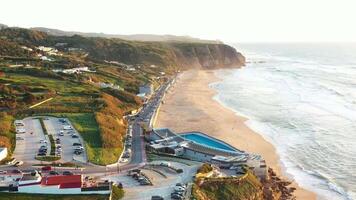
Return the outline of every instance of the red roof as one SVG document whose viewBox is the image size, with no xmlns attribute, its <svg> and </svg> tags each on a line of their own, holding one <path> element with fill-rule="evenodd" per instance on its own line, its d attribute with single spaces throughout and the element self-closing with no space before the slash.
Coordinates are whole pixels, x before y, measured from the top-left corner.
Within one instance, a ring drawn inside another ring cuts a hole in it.
<svg viewBox="0 0 356 200">
<path fill-rule="evenodd" d="M 60 184 L 60 187 L 61 189 L 66 188 L 81 188 L 81 183 L 80 182 L 76 182 L 74 183 L 66 183 Z"/>
<path fill-rule="evenodd" d="M 60 188 L 76 188 L 81 187 L 81 175 L 60 175 L 56 176 L 48 176 L 43 178 L 41 182 L 41 185 L 59 185 Z"/>
</svg>

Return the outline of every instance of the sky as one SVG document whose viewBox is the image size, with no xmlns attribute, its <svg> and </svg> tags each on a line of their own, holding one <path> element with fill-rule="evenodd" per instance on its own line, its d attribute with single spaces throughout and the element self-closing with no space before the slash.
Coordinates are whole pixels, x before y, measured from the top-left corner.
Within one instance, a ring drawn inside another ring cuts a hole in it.
<svg viewBox="0 0 356 200">
<path fill-rule="evenodd" d="M 113 34 L 160 34 L 187 35 L 204 39 L 220 40 L 228 42 L 343 42 L 356 41 L 356 0 L 350 0 L 124 0 L 0 0 L 1 9 L 0 16 L 0 23 L 27 28 L 32 27 L 45 27 L 71 31 L 112 33 Z"/>
</svg>

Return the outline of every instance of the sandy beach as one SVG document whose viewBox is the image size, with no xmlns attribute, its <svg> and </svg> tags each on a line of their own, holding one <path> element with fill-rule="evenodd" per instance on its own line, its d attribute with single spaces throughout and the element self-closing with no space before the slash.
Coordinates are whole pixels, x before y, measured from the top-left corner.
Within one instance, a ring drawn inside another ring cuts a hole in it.
<svg viewBox="0 0 356 200">
<path fill-rule="evenodd" d="M 200 131 L 222 140 L 230 144 L 239 149 L 250 152 L 262 155 L 269 167 L 273 168 L 281 176 L 281 167 L 279 163 L 279 158 L 273 145 L 263 139 L 263 137 L 250 129 L 244 123 L 247 119 L 243 117 L 237 116 L 234 112 L 223 106 L 212 98 L 217 92 L 208 87 L 209 83 L 220 81 L 215 75 L 213 71 L 191 70 L 180 74 L 174 86 L 169 91 L 164 99 L 164 103 L 161 107 L 155 127 L 168 127 L 176 132 L 193 131 Z M 295 193 L 297 199 L 306 200 L 316 199 L 316 195 L 313 193 L 298 186 L 294 182 L 292 186 L 297 188 Z"/>
</svg>

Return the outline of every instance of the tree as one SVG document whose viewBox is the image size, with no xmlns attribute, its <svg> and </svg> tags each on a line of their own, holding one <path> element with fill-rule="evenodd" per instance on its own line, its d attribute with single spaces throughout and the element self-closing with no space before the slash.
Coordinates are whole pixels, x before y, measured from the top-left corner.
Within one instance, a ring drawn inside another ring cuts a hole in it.
<svg viewBox="0 0 356 200">
<path fill-rule="evenodd" d="M 23 96 L 23 101 L 28 104 L 31 104 L 35 102 L 36 101 L 36 97 L 31 93 L 25 93 L 24 98 Z"/>
</svg>

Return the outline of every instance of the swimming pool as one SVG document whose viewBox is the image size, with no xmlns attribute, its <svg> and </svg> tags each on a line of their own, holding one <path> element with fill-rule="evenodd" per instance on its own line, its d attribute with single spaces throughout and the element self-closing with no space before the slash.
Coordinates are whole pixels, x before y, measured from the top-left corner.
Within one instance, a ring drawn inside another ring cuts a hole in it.
<svg viewBox="0 0 356 200">
<path fill-rule="evenodd" d="M 182 137 L 186 139 L 202 145 L 210 147 L 217 149 L 228 151 L 235 151 L 237 150 L 221 141 L 216 140 L 210 137 L 198 132 L 189 132 L 191 133 L 186 133 L 179 135 Z"/>
</svg>

